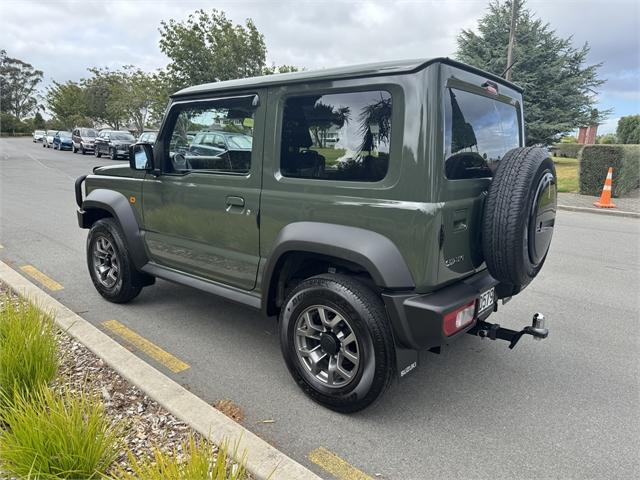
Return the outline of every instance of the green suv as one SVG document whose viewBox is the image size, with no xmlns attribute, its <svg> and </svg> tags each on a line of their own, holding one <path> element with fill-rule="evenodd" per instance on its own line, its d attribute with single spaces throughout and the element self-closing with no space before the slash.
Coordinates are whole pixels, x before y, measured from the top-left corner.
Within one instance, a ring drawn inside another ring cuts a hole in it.
<svg viewBox="0 0 640 480">
<path fill-rule="evenodd" d="M 379 397 L 395 376 L 403 377 L 417 366 L 419 350 L 436 352 L 465 333 L 509 341 L 512 348 L 524 333 L 539 339 L 547 337 L 543 316 L 536 313 L 532 325 L 516 332 L 485 321 L 503 303 L 526 287 L 542 268 L 551 241 L 556 213 L 556 179 L 553 163 L 544 149 L 525 147 L 521 89 L 503 79 L 446 58 L 426 60 L 392 62 L 213 83 L 187 88 L 173 95 L 154 144 L 140 143 L 131 146 L 130 165 L 101 167 L 75 181 L 79 226 L 88 229 L 87 260 L 92 281 L 103 298 L 118 303 L 130 301 L 158 278 L 198 288 L 263 311 L 268 316 L 278 316 L 281 346 L 285 362 L 298 385 L 315 401 L 342 413 L 362 409 Z"/>
</svg>

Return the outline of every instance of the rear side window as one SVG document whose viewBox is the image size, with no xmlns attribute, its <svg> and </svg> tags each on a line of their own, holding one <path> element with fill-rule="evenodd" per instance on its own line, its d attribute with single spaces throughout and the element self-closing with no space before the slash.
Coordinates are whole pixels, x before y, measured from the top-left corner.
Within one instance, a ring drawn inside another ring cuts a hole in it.
<svg viewBox="0 0 640 480">
<path fill-rule="evenodd" d="M 491 177 L 499 161 L 507 151 L 520 146 L 520 130 L 516 106 L 495 99 L 448 87 L 445 98 L 445 174 L 448 179 L 462 179 Z"/>
<path fill-rule="evenodd" d="M 374 182 L 384 178 L 388 170 L 391 129 L 392 96 L 388 91 L 365 91 L 334 94 L 293 97 L 286 99 L 284 110 L 281 143 L 281 173 L 287 177 L 333 180 Z"/>
</svg>

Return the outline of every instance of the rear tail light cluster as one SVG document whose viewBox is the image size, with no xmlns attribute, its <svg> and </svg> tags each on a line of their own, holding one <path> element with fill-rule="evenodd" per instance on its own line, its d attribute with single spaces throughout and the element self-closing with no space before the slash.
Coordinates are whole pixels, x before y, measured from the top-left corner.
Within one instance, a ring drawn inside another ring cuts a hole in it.
<svg viewBox="0 0 640 480">
<path fill-rule="evenodd" d="M 449 336 L 457 332 L 470 324 L 474 321 L 475 307 L 475 300 L 461 307 L 444 315 L 443 329 L 446 336 Z"/>
</svg>

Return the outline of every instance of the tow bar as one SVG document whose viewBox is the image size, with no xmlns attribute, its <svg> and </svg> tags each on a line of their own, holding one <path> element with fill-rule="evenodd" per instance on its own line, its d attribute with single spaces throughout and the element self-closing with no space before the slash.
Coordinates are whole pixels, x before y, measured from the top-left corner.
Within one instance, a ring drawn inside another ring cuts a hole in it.
<svg viewBox="0 0 640 480">
<path fill-rule="evenodd" d="M 532 325 L 524 327 L 522 330 L 518 331 L 500 327 L 500 324 L 494 324 L 480 320 L 467 333 L 478 336 L 482 338 L 488 338 L 492 340 L 499 339 L 509 341 L 509 348 L 513 349 L 524 334 L 533 336 L 535 340 L 541 340 L 548 337 L 549 332 L 545 325 L 545 316 L 541 313 L 535 313 L 533 316 Z"/>
</svg>

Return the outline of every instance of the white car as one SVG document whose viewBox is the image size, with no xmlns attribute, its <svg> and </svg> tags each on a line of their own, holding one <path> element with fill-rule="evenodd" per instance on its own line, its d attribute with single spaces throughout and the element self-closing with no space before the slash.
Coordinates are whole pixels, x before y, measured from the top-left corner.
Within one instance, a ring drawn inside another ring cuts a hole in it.
<svg viewBox="0 0 640 480">
<path fill-rule="evenodd" d="M 34 143 L 43 141 L 45 135 L 45 131 L 43 130 L 35 130 L 33 133 L 33 141 Z"/>
<path fill-rule="evenodd" d="M 43 147 L 50 148 L 53 146 L 53 140 L 54 136 L 59 132 L 55 130 L 46 130 L 42 142 L 43 140 Z"/>
</svg>

